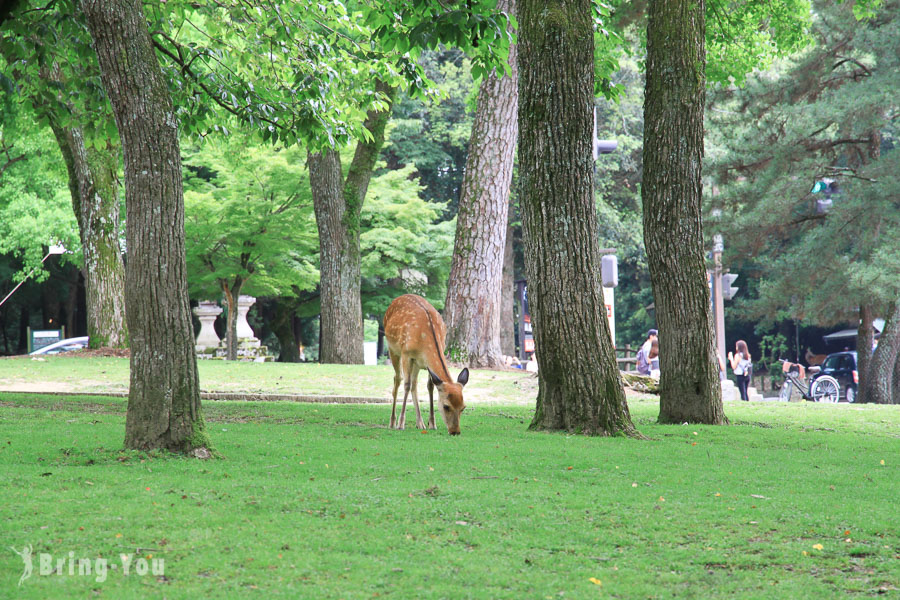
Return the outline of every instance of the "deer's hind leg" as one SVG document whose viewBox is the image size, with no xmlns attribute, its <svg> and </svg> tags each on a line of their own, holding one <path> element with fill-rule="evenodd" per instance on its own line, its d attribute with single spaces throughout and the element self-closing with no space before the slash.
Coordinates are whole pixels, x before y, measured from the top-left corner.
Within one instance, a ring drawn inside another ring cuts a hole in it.
<svg viewBox="0 0 900 600">
<path fill-rule="evenodd" d="M 392 395 L 393 401 L 389 428 L 394 429 L 397 424 L 396 417 L 397 392 L 402 378 L 401 375 L 401 370 L 400 357 L 393 352 L 389 350 L 390 359 L 395 372 Z"/>
</svg>

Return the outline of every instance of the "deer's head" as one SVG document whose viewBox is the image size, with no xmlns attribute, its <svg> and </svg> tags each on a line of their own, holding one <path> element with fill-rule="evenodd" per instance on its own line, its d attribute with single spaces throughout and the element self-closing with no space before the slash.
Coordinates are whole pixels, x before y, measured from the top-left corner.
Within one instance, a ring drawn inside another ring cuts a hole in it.
<svg viewBox="0 0 900 600">
<path fill-rule="evenodd" d="M 438 391 L 438 403 L 440 412 L 450 435 L 460 435 L 460 415 L 465 409 L 462 390 L 468 380 L 469 374 L 468 368 L 464 368 L 458 376 L 456 382 L 445 382 L 434 372 L 428 369 L 429 374 L 432 383 Z"/>
</svg>

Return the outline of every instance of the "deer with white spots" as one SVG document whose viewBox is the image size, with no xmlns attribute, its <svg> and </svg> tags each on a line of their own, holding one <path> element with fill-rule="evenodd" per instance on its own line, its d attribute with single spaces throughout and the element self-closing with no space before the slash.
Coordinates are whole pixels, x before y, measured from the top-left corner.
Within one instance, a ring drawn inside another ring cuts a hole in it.
<svg viewBox="0 0 900 600">
<path fill-rule="evenodd" d="M 436 430 L 433 391 L 437 387 L 440 412 L 450 435 L 460 435 L 460 416 L 465 407 L 461 388 L 468 382 L 469 371 L 465 367 L 453 382 L 444 357 L 445 325 L 440 315 L 428 301 L 417 295 L 408 294 L 395 298 L 384 315 L 384 333 L 394 371 L 393 401 L 390 425 L 391 429 L 404 429 L 407 398 L 411 392 L 417 420 L 417 428 L 425 429 L 417 397 L 417 380 L 419 371 L 423 368 L 429 370 L 428 387 L 430 406 L 430 416 L 428 428 Z M 403 403 L 398 420 L 396 416 L 397 391 L 402 378 L 404 385 Z"/>
</svg>

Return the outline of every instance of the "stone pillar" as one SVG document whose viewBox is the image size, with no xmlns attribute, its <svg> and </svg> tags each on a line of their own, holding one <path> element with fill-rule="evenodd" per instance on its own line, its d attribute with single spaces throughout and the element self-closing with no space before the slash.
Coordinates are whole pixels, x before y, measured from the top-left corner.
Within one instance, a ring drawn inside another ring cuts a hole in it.
<svg viewBox="0 0 900 600">
<path fill-rule="evenodd" d="M 237 306 L 238 314 L 237 319 L 236 332 L 238 343 L 243 346 L 260 347 L 260 341 L 255 337 L 253 332 L 247 321 L 247 315 L 251 307 L 255 302 L 257 298 L 246 295 L 241 295 L 238 299 Z"/>
<path fill-rule="evenodd" d="M 201 328 L 196 340 L 196 349 L 201 350 L 207 348 L 216 348 L 220 343 L 220 339 L 216 333 L 214 327 L 214 323 L 218 315 L 222 313 L 223 309 L 216 303 L 211 301 L 201 301 L 198 306 L 193 309 L 194 314 L 197 316 L 201 324 Z"/>
</svg>

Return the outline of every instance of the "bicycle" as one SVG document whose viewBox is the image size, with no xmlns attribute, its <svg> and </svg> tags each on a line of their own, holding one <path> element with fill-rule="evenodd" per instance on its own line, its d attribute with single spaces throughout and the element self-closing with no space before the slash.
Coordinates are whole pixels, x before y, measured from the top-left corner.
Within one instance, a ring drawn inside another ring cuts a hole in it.
<svg viewBox="0 0 900 600">
<path fill-rule="evenodd" d="M 825 375 L 819 377 L 809 385 L 802 382 L 805 378 L 805 368 L 799 364 L 780 359 L 785 378 L 779 397 L 781 401 L 789 401 L 792 393 L 792 387 L 796 387 L 804 399 L 808 401 L 831 403 L 838 402 L 840 395 L 840 387 L 838 381 L 833 377 Z M 820 367 L 815 366 L 809 369 L 810 374 L 819 373 Z"/>
</svg>

